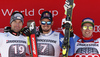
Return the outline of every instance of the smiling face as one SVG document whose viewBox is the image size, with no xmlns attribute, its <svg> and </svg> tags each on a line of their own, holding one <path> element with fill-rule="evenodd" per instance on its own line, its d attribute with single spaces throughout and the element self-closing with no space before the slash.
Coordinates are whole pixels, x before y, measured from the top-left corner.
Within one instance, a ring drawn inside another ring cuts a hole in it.
<svg viewBox="0 0 100 57">
<path fill-rule="evenodd" d="M 21 20 L 14 20 L 11 24 L 11 30 L 16 31 L 14 32 L 19 32 L 22 28 L 23 24 Z"/>
<path fill-rule="evenodd" d="M 41 27 L 44 34 L 49 33 L 50 29 L 51 31 L 51 27 L 53 24 L 53 20 L 52 23 L 49 19 L 45 18 L 46 19 L 42 19 L 40 22 Z M 51 22 L 51 23 L 50 24 L 50 22 Z"/>
<path fill-rule="evenodd" d="M 83 36 L 88 38 L 88 37 L 92 36 L 93 32 L 93 28 L 92 24 L 88 23 L 85 23 L 81 28 L 82 34 Z M 84 27 L 84 28 L 83 29 L 83 27 Z M 85 27 L 86 27 L 86 28 L 85 29 Z M 91 29 L 91 27 L 92 27 L 92 28 Z"/>
</svg>

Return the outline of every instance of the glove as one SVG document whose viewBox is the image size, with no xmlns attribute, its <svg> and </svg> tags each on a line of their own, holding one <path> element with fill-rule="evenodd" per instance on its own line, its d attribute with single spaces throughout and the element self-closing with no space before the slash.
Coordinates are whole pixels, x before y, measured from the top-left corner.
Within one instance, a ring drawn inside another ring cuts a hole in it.
<svg viewBox="0 0 100 57">
<path fill-rule="evenodd" d="M 4 26 L 4 31 L 5 33 L 10 31 L 11 29 L 11 27 L 7 26 L 5 28 Z"/>
<path fill-rule="evenodd" d="M 22 35 L 26 36 L 30 36 L 31 34 L 30 30 L 28 29 L 30 28 L 24 27 L 21 31 Z"/>
<path fill-rule="evenodd" d="M 67 14 L 67 9 L 71 8 L 69 1 L 65 1 L 64 7 L 65 13 L 66 16 Z M 73 3 L 73 9 L 75 7 L 75 3 Z"/>
<path fill-rule="evenodd" d="M 36 31 L 36 36 L 39 37 L 40 33 L 40 31 Z"/>
<path fill-rule="evenodd" d="M 65 1 L 64 8 L 66 12 L 67 10 L 68 9 L 72 7 L 68 4 L 70 4 L 69 1 Z"/>
<path fill-rule="evenodd" d="M 42 34 L 43 32 L 40 24 L 39 29 L 39 30 Z"/>
<path fill-rule="evenodd" d="M 74 36 L 73 31 L 72 25 L 71 21 L 67 21 L 64 19 L 66 18 L 62 19 L 62 27 L 61 27 L 64 34 L 65 34 L 65 27 L 63 27 L 67 24 L 65 23 L 69 23 L 71 26 L 70 33 L 70 37 L 73 37 Z"/>
</svg>

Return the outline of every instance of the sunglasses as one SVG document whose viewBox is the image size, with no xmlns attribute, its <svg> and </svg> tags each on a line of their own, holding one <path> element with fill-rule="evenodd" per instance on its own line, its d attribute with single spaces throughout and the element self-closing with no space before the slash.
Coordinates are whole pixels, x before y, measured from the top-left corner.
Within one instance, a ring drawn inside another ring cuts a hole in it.
<svg viewBox="0 0 100 57">
<path fill-rule="evenodd" d="M 51 25 L 51 22 L 50 21 L 46 22 L 45 21 L 41 21 L 41 24 L 44 25 L 47 23 L 47 25 Z"/>
<path fill-rule="evenodd" d="M 83 26 L 83 29 L 86 30 L 88 29 L 91 30 L 93 29 L 93 26 Z"/>
</svg>

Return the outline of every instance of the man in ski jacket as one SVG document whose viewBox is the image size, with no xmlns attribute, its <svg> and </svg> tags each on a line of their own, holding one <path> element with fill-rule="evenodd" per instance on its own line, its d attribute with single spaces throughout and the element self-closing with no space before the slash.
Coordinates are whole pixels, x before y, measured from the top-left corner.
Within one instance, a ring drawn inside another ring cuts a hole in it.
<svg viewBox="0 0 100 57">
<path fill-rule="evenodd" d="M 95 40 L 93 38 L 94 22 L 94 20 L 90 18 L 86 18 L 82 20 L 81 29 L 82 33 L 82 37 L 79 38 L 81 39 L 77 39 L 77 36 L 76 38 L 77 40 L 74 39 L 75 47 L 74 52 L 75 52 L 72 57 L 100 57 L 100 51 L 99 53 L 100 48 L 99 50 L 100 47 L 99 42 L 100 42 L 100 38 L 99 38 Z M 66 5 L 65 3 L 64 7 L 65 10 L 66 12 L 69 7 L 70 8 L 68 5 L 70 3 L 66 2 Z M 62 24 L 65 23 L 66 20 L 64 18 L 62 21 Z M 72 24 L 70 21 L 69 24 Z M 66 13 L 65 11 L 65 16 L 66 14 Z M 65 31 L 64 28 L 63 31 Z"/>
<path fill-rule="evenodd" d="M 4 33 L 0 33 L 0 49 L 1 57 L 26 57 L 26 53 L 28 53 L 27 40 L 27 38 L 22 35 L 21 35 L 20 31 L 22 28 L 24 21 L 24 17 L 22 13 L 18 12 L 13 12 L 11 16 L 10 23 L 11 27 L 5 27 L 5 29 Z"/>
<path fill-rule="evenodd" d="M 40 24 L 40 28 L 39 26 L 40 34 L 38 38 L 37 36 L 38 50 L 39 57 L 59 57 L 60 53 L 60 50 L 62 47 L 64 37 L 61 33 L 53 31 L 52 30 L 53 21 L 52 14 L 50 12 L 46 11 L 44 11 L 41 16 L 41 18 L 39 22 Z M 70 40 L 70 46 L 71 46 L 68 54 L 69 54 L 70 57 L 74 52 L 73 51 L 74 43 L 71 41 L 75 41 L 73 39 L 73 37 L 70 37 L 71 42 Z"/>
<path fill-rule="evenodd" d="M 82 37 L 80 37 L 80 38 L 75 44 L 75 52 L 74 57 L 84 57 L 82 56 L 87 57 L 100 57 L 100 38 L 99 38 L 95 40 L 93 38 L 94 22 L 94 20 L 90 18 L 86 18 L 82 20 L 81 29 L 82 33 Z"/>
</svg>

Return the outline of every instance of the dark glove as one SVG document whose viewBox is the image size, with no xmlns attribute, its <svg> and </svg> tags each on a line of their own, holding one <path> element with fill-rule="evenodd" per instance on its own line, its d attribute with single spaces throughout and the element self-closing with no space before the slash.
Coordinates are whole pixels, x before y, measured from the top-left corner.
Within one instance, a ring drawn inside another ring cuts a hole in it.
<svg viewBox="0 0 100 57">
<path fill-rule="evenodd" d="M 70 33 L 70 37 L 73 37 L 74 35 L 72 26 L 71 25 Z"/>
<path fill-rule="evenodd" d="M 40 33 L 40 31 L 36 31 L 36 36 L 39 37 Z"/>
<path fill-rule="evenodd" d="M 28 29 L 30 28 L 24 27 L 21 31 L 22 35 L 26 36 L 30 36 L 31 34 L 30 30 Z"/>
<path fill-rule="evenodd" d="M 9 32 L 11 29 L 11 27 L 7 26 L 5 27 L 4 28 L 4 32 Z"/>
<path fill-rule="evenodd" d="M 70 33 L 70 37 L 73 37 L 74 35 L 72 26 L 71 25 Z M 65 28 L 63 28 L 63 32 L 65 35 Z M 63 26 L 67 24 L 63 24 L 62 27 L 65 27 Z"/>
<path fill-rule="evenodd" d="M 70 37 L 73 37 L 74 35 L 74 33 L 70 31 Z"/>
<path fill-rule="evenodd" d="M 39 30 L 42 34 L 43 32 L 40 24 L 39 29 Z"/>
</svg>

